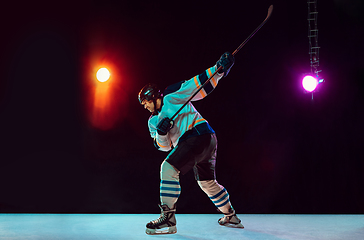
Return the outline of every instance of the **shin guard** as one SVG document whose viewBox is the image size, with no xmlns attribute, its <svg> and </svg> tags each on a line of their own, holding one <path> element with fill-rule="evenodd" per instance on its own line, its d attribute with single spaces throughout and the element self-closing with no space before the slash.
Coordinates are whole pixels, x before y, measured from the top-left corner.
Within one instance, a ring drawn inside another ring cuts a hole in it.
<svg viewBox="0 0 364 240">
<path fill-rule="evenodd" d="M 229 199 L 229 195 L 225 188 L 219 184 L 218 184 L 216 180 L 208 180 L 206 181 L 198 181 L 198 183 L 200 187 L 207 195 L 210 199 L 215 205 L 222 213 L 228 213 L 229 211 L 232 207 Z"/>
<path fill-rule="evenodd" d="M 179 172 L 170 164 L 166 161 L 164 161 L 161 166 L 161 174 L 160 179 L 161 177 L 160 188 L 160 197 L 161 205 L 167 205 L 170 209 L 174 208 L 175 204 L 176 203 L 181 192 L 181 190 L 179 182 Z"/>
</svg>

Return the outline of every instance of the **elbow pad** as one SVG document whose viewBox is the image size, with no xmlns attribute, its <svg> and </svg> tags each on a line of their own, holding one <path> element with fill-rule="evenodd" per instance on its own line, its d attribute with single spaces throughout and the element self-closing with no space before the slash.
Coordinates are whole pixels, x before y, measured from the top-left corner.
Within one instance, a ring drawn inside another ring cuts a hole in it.
<svg viewBox="0 0 364 240">
<path fill-rule="evenodd" d="M 157 141 L 155 137 L 153 141 L 155 147 L 156 147 L 158 151 L 160 148 L 158 144 L 157 145 Z"/>
</svg>

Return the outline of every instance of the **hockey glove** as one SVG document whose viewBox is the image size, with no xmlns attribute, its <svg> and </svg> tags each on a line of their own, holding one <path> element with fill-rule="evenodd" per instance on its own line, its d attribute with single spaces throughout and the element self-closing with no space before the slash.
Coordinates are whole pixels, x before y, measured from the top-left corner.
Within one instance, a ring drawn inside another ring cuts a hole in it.
<svg viewBox="0 0 364 240">
<path fill-rule="evenodd" d="M 173 126 L 173 124 L 174 122 L 167 117 L 166 117 L 160 121 L 157 126 L 157 131 L 159 135 L 166 135 Z"/>
<path fill-rule="evenodd" d="M 218 72 L 220 73 L 224 73 L 224 77 L 226 77 L 228 74 L 231 68 L 234 64 L 235 60 L 233 55 L 228 52 L 225 52 L 216 63 L 218 69 L 221 65 L 222 67 L 222 69 Z"/>
</svg>

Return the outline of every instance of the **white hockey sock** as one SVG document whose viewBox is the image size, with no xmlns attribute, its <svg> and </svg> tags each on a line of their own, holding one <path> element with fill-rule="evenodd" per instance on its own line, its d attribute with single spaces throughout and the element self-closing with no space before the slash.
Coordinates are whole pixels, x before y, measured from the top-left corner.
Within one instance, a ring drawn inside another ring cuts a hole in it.
<svg viewBox="0 0 364 240">
<path fill-rule="evenodd" d="M 170 164 L 166 161 L 162 161 L 164 162 L 161 165 L 161 169 L 160 176 L 161 180 L 160 185 L 160 197 L 161 205 L 167 204 L 166 205 L 171 209 L 173 209 L 175 204 L 177 201 L 180 194 L 181 190 L 179 182 L 179 171 L 178 171 Z"/>
<path fill-rule="evenodd" d="M 232 208 L 229 198 L 229 195 L 225 188 L 219 184 L 218 184 L 216 180 L 208 180 L 206 181 L 198 181 L 198 183 L 202 190 L 207 194 L 210 199 L 215 205 L 222 213 L 229 213 L 230 208 Z"/>
</svg>

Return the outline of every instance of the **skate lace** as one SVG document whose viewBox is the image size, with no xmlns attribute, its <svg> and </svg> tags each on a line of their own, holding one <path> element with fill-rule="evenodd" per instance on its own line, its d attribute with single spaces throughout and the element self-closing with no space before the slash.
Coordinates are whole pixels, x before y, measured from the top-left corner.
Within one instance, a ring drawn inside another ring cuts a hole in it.
<svg viewBox="0 0 364 240">
<path fill-rule="evenodd" d="M 158 219 L 151 221 L 155 224 L 159 224 L 163 223 L 166 219 L 167 218 L 167 214 L 165 213 L 161 213 L 160 217 Z"/>
</svg>

